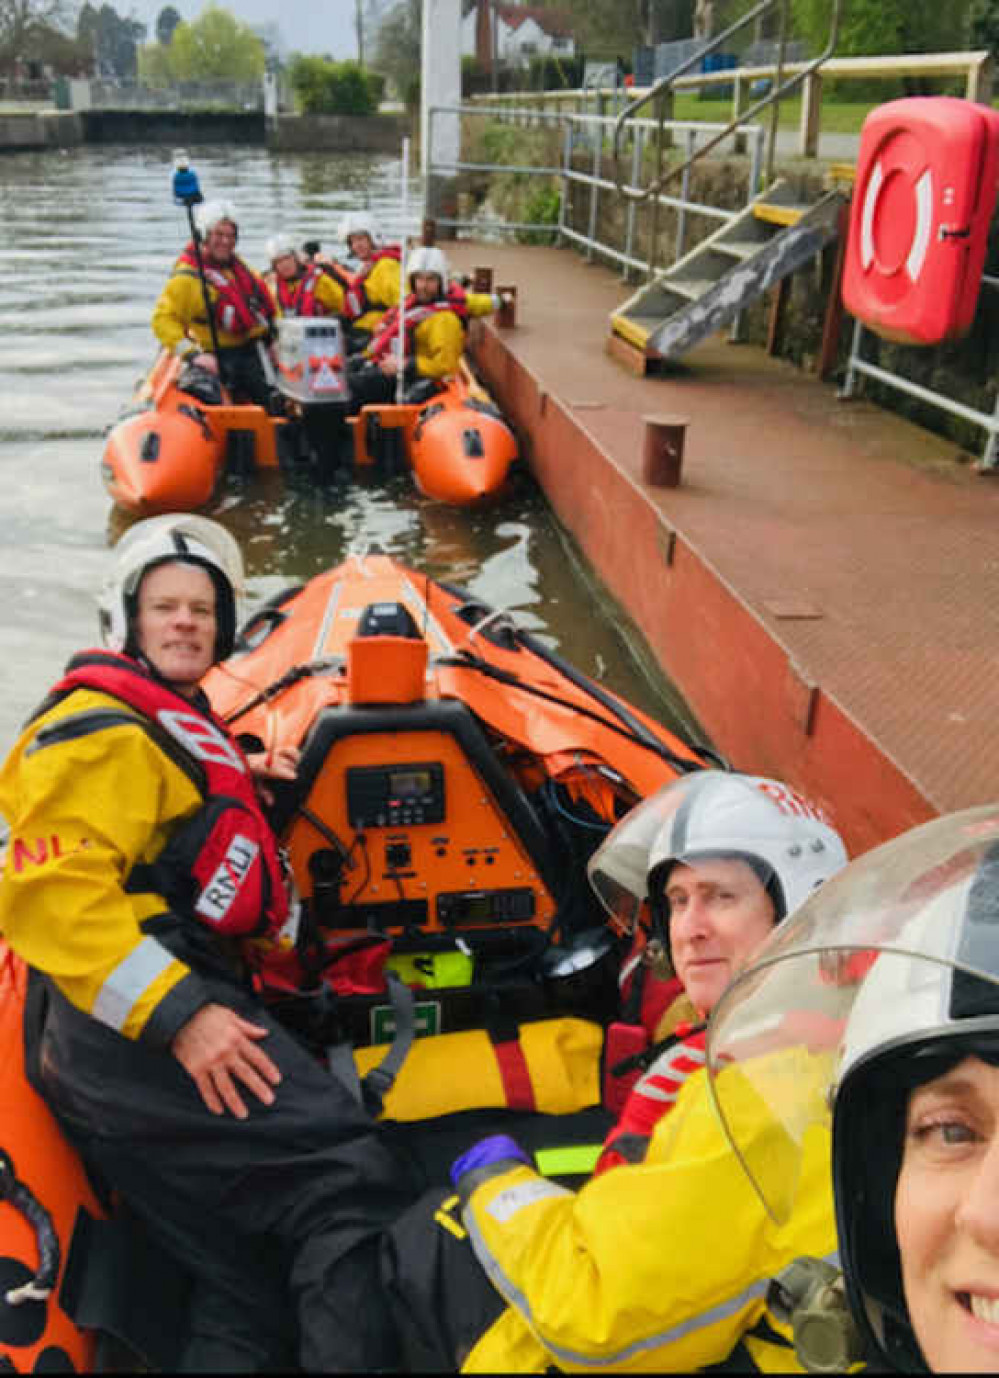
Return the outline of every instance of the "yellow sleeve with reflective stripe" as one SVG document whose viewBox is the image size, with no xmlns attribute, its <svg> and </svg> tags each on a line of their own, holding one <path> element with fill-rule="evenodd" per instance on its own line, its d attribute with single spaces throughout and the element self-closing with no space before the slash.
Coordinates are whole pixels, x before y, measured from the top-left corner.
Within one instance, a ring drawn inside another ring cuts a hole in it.
<svg viewBox="0 0 999 1378">
<path fill-rule="evenodd" d="M 588 1182 L 577 1194 L 567 1192 L 520 1166 L 478 1186 L 463 1214 L 476 1253 L 491 1278 L 559 1368 L 570 1370 L 689 1371 L 722 1362 L 764 1313 L 768 1279 L 801 1253 L 825 1256 L 836 1248 L 826 1141 L 808 1167 L 802 1210 L 782 1232 L 770 1221 L 723 1134 L 710 1101 L 705 1073 L 690 1077 L 668 1122 L 671 1136 L 668 1154 L 653 1139 L 649 1160 L 640 1165 L 619 1167 Z M 780 1350 L 782 1362 L 795 1372 L 794 1350 Z"/>
<path fill-rule="evenodd" d="M 431 378 L 444 378 L 457 373 L 464 348 L 465 336 L 461 321 L 455 313 L 449 310 L 435 313 L 416 326 L 414 333 L 417 371 L 420 376 Z"/>
<path fill-rule="evenodd" d="M 46 745 L 36 744 L 40 729 L 100 707 L 123 711 L 120 702 L 90 690 L 77 690 L 23 733 L 0 772 L 0 808 L 12 826 L 0 895 L 0 929 L 14 950 L 30 965 L 50 975 L 70 1003 L 133 1039 L 139 1036 L 155 1008 L 191 970 L 140 929 L 141 920 L 168 907 L 159 897 L 130 895 L 122 887 L 134 864 L 155 860 L 175 824 L 198 809 L 201 799 L 190 779 L 159 750 L 140 725 L 114 725 Z"/>
</svg>

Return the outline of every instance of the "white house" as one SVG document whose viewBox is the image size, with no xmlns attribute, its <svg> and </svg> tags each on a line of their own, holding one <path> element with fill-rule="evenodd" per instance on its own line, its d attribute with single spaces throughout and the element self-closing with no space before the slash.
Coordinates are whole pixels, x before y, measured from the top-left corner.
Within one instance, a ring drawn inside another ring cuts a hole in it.
<svg viewBox="0 0 999 1378">
<path fill-rule="evenodd" d="M 474 56 L 487 65 L 494 50 L 499 61 L 526 65 L 533 56 L 550 55 L 570 57 L 575 55 L 576 47 L 572 31 L 572 16 L 566 12 L 536 6 L 502 3 L 491 0 L 478 0 L 463 16 L 461 27 L 461 56 Z"/>
</svg>

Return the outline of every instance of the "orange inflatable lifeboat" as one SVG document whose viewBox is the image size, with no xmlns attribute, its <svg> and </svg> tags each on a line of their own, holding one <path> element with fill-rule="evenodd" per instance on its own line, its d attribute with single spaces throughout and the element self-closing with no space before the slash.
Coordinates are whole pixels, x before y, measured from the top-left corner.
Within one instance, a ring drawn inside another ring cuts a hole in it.
<svg viewBox="0 0 999 1378">
<path fill-rule="evenodd" d="M 961 336 L 970 326 L 976 307 L 999 174 L 999 111 L 950 96 L 894 100 L 870 112 L 863 126 L 842 286 L 843 305 L 859 320 L 878 335 L 910 344 L 930 345 Z"/>
<path fill-rule="evenodd" d="M 268 414 L 261 406 L 208 402 L 184 389 L 181 361 L 164 351 L 137 391 L 125 414 L 107 435 L 101 473 L 110 495 L 119 506 L 140 514 L 195 510 L 209 504 L 225 472 L 230 468 L 246 473 L 257 467 L 275 469 L 281 462 L 282 450 L 296 451 L 295 423 Z M 517 456 L 516 438 L 493 403 L 463 363 L 460 374 L 443 382 L 426 400 L 398 405 L 367 405 L 353 420 L 353 458 L 356 465 L 412 469 L 417 488 L 433 500 L 462 507 L 499 494 Z"/>
<path fill-rule="evenodd" d="M 0 1132 L 0 1367 L 22 1372 L 92 1372 L 95 1353 L 94 1336 L 79 1329 L 60 1306 L 60 1290 L 66 1271 L 69 1243 L 81 1207 L 94 1216 L 101 1214 L 83 1169 L 43 1101 L 31 1087 L 25 1075 L 23 1019 L 27 986 L 27 970 L 4 943 L 0 942 L 0 1098 L 4 1110 Z"/>
</svg>

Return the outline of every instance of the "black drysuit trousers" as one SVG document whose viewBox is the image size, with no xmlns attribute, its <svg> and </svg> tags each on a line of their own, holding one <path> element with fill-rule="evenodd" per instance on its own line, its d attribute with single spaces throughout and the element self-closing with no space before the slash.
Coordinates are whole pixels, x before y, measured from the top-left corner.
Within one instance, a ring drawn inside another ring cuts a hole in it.
<svg viewBox="0 0 999 1378">
<path fill-rule="evenodd" d="M 194 1353 L 213 1357 L 180 1359 L 185 1368 L 222 1367 L 228 1335 L 236 1351 L 245 1343 L 247 1367 L 266 1366 L 267 1341 L 258 1360 L 250 1359 L 259 1337 L 281 1335 L 281 1317 L 260 1315 L 261 1295 L 242 1279 L 269 1267 L 291 1297 L 292 1360 L 308 1371 L 378 1370 L 396 1368 L 398 1358 L 393 1327 L 378 1274 L 379 1235 L 420 1192 L 411 1166 L 391 1149 L 382 1131 L 348 1091 L 268 1014 L 252 993 L 226 981 L 208 978 L 212 998 L 271 1030 L 261 1044 L 283 1074 L 271 1107 L 244 1091 L 248 1120 L 210 1114 L 193 1081 L 169 1052 L 137 1044 L 74 1009 L 51 986 L 41 1048 L 40 1075 L 48 1101 L 84 1154 L 145 1224 L 152 1236 L 194 1274 L 194 1295 L 206 1298 L 207 1320 L 195 1326 Z"/>
</svg>

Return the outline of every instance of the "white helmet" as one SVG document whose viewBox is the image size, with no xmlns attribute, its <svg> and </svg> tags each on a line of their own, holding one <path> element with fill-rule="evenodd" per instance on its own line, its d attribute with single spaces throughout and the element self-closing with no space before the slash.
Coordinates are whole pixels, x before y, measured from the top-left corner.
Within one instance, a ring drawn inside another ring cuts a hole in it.
<svg viewBox="0 0 999 1378">
<path fill-rule="evenodd" d="M 346 214 L 339 225 L 338 236 L 349 246 L 351 237 L 358 234 L 367 234 L 373 243 L 377 243 L 378 239 L 372 218 L 367 211 L 354 211 Z"/>
<path fill-rule="evenodd" d="M 895 1227 L 894 1206 L 910 1092 L 970 1056 L 999 1064 L 999 807 L 992 804 L 931 821 L 869 852 L 843 870 L 765 943 L 713 1010 L 708 1055 L 715 1100 L 738 1156 L 771 1214 L 781 1221 L 793 1210 L 797 1168 L 805 1144 L 832 1121 L 833 1178 L 841 1263 L 853 1316 L 868 1343 L 893 1371 L 921 1371 L 926 1366 L 907 1311 Z M 753 1092 L 752 1128 L 745 1114 L 747 1089 Z"/>
<path fill-rule="evenodd" d="M 448 284 L 448 266 L 446 256 L 439 248 L 428 246 L 418 246 L 406 256 L 406 269 L 411 287 L 415 274 L 435 274 L 439 277 L 441 293 L 445 292 Z"/>
<path fill-rule="evenodd" d="M 665 883 L 672 865 L 721 858 L 739 858 L 751 866 L 772 898 L 777 922 L 793 912 L 815 888 L 847 863 L 842 840 L 817 809 L 788 786 L 776 780 L 716 770 L 703 770 L 681 777 L 641 803 L 616 826 L 590 860 L 587 871 L 597 894 L 619 926 L 634 928 L 643 901 L 648 901 L 654 922 L 668 948 L 668 908 L 664 896 Z"/>
<path fill-rule="evenodd" d="M 206 238 L 212 229 L 224 220 L 233 224 L 238 233 L 239 219 L 235 206 L 229 201 L 220 199 L 205 202 L 197 206 L 195 212 L 196 226 L 202 238 Z"/>
<path fill-rule="evenodd" d="M 291 255 L 298 257 L 298 252 L 291 235 L 284 231 L 280 231 L 268 240 L 266 246 L 266 252 L 268 260 L 272 265 L 277 258 Z"/>
<path fill-rule="evenodd" d="M 102 640 L 113 650 L 133 653 L 138 594 L 144 576 L 155 567 L 172 562 L 192 564 L 206 569 L 215 585 L 217 630 L 215 657 L 222 660 L 232 652 L 244 582 L 243 562 L 238 544 L 226 529 L 210 519 L 192 514 L 171 514 L 140 521 L 123 536 L 114 550 L 114 566 L 98 598 Z"/>
</svg>

